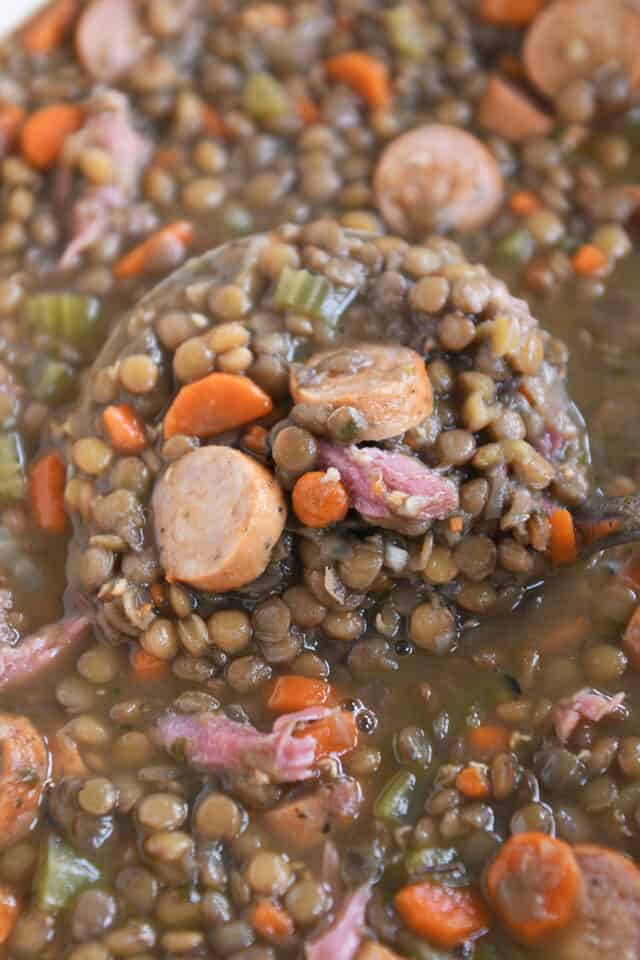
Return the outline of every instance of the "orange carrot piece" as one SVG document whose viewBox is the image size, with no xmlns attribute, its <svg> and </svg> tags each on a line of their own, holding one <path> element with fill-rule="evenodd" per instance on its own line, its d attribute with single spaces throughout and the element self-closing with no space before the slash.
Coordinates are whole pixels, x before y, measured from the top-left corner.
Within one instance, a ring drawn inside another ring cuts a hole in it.
<svg viewBox="0 0 640 960">
<path fill-rule="evenodd" d="M 488 912 L 479 894 L 470 888 L 454 888 L 428 881 L 424 881 L 399 890 L 394 897 L 394 904 L 404 923 L 413 933 L 439 946 L 451 949 L 473 937 L 478 937 L 489 928 L 489 917 Z"/>
<path fill-rule="evenodd" d="M 577 615 L 554 626 L 542 636 L 539 646 L 542 652 L 547 655 L 569 655 L 576 652 L 582 645 L 586 639 L 591 629 L 591 623 L 585 615 Z"/>
<path fill-rule="evenodd" d="M 119 279 L 127 279 L 136 277 L 155 267 L 158 259 L 162 254 L 163 250 L 175 245 L 181 245 L 184 254 L 193 241 L 194 229 L 192 224 L 186 221 L 176 221 L 160 229 L 117 261 L 114 267 L 114 275 Z"/>
<path fill-rule="evenodd" d="M 177 394 L 164 419 L 164 435 L 167 440 L 178 433 L 207 438 L 238 427 L 271 413 L 273 405 L 271 398 L 251 379 L 243 376 L 216 372 L 182 387 Z"/>
<path fill-rule="evenodd" d="M 464 528 L 464 521 L 463 517 L 455 516 L 450 518 L 448 522 L 449 530 L 453 533 L 461 533 Z"/>
<path fill-rule="evenodd" d="M 159 681 L 168 676 L 170 669 L 168 662 L 149 653 L 142 648 L 138 648 L 132 655 L 132 664 L 135 675 L 141 681 L 149 683 Z"/>
<path fill-rule="evenodd" d="M 626 627 L 623 635 L 622 646 L 624 651 L 627 655 L 632 666 L 636 670 L 640 670 L 640 604 L 633 613 Z"/>
<path fill-rule="evenodd" d="M 8 102 L 4 102 L 0 104 L 0 156 L 8 152 L 14 144 L 23 125 L 25 120 L 26 114 L 23 108 L 16 104 Z"/>
<path fill-rule="evenodd" d="M 319 108 L 310 97 L 303 95 L 297 98 L 295 102 L 296 111 L 305 126 L 311 126 L 320 122 L 321 116 Z"/>
<path fill-rule="evenodd" d="M 591 277 L 601 275 L 609 267 L 609 261 L 606 255 L 600 248 L 593 244 L 588 243 L 579 247 L 572 257 L 572 265 L 575 272 L 578 276 Z"/>
<path fill-rule="evenodd" d="M 468 744 L 473 755 L 479 759 L 486 760 L 498 753 L 509 749 L 510 741 L 510 732 L 506 727 L 495 724 L 487 724 L 476 727 L 468 729 L 467 738 Z"/>
<path fill-rule="evenodd" d="M 334 524 L 344 519 L 348 512 L 350 504 L 347 489 L 339 479 L 330 479 L 328 473 L 323 471 L 310 471 L 297 480 L 292 493 L 292 503 L 294 511 L 299 520 L 308 527 L 320 529 Z"/>
<path fill-rule="evenodd" d="M 386 947 L 374 941 L 369 940 L 363 944 L 356 956 L 356 960 L 401 960 L 400 956 Z"/>
<path fill-rule="evenodd" d="M 258 425 L 254 425 L 242 435 L 242 444 L 254 453 L 261 456 L 266 455 L 268 448 L 267 446 L 268 432 L 265 428 Z"/>
<path fill-rule="evenodd" d="M 557 566 L 562 565 L 569 565 L 576 562 L 578 553 L 575 527 L 572 514 L 566 509 L 562 508 L 554 511 L 550 516 L 551 533 L 550 540 L 550 552 L 552 563 Z"/>
<path fill-rule="evenodd" d="M 352 751 L 357 746 L 358 738 L 358 728 L 354 714 L 347 711 L 337 710 L 325 717 L 305 725 L 296 732 L 296 736 L 311 736 L 316 742 L 316 760 L 332 755 L 339 757 Z"/>
<path fill-rule="evenodd" d="M 513 193 L 509 201 L 509 206 L 513 214 L 519 217 L 525 217 L 538 210 L 541 206 L 539 199 L 532 191 L 526 190 L 520 190 Z"/>
<path fill-rule="evenodd" d="M 552 934 L 567 926 L 576 914 L 582 886 L 580 869 L 571 847 L 563 841 L 540 832 L 529 832 L 513 836 L 504 843 L 486 873 L 486 890 L 492 906 L 513 937 L 523 943 L 533 946 L 545 940 Z M 544 876 L 544 886 L 539 882 Z"/>
<path fill-rule="evenodd" d="M 51 534 L 60 534 L 64 533 L 67 523 L 64 497 L 66 474 L 64 463 L 58 454 L 52 452 L 39 459 L 31 469 L 29 481 L 29 494 L 32 513 L 37 524 L 41 530 Z"/>
<path fill-rule="evenodd" d="M 292 713 L 313 706 L 320 706 L 326 704 L 331 691 L 330 685 L 324 680 L 294 675 L 285 675 L 277 678 L 267 701 L 267 708 L 276 713 Z"/>
<path fill-rule="evenodd" d="M 476 799 L 485 798 L 490 795 L 490 788 L 488 779 L 485 773 L 477 765 L 470 765 L 462 769 L 456 779 L 456 787 L 465 797 Z"/>
<path fill-rule="evenodd" d="M 291 18 L 288 10 L 280 4 L 269 2 L 260 2 L 252 5 L 244 10 L 240 16 L 240 20 L 243 27 L 251 32 L 259 34 L 271 29 L 285 29 L 290 24 Z"/>
<path fill-rule="evenodd" d="M 76 104 L 58 103 L 40 109 L 29 116 L 23 125 L 20 135 L 20 145 L 23 158 L 30 165 L 38 170 L 47 170 L 55 165 L 67 138 L 81 127 L 84 117 L 83 109 Z"/>
<path fill-rule="evenodd" d="M 326 75 L 331 79 L 349 86 L 357 93 L 373 108 L 387 108 L 392 100 L 391 82 L 386 64 L 367 53 L 360 51 L 350 51 L 329 58 L 325 63 Z"/>
<path fill-rule="evenodd" d="M 280 906 L 268 900 L 260 900 L 253 911 L 252 924 L 259 936 L 270 941 L 284 941 L 294 934 L 294 924 L 290 915 Z"/>
<path fill-rule="evenodd" d="M 21 904 L 11 888 L 6 885 L 0 885 L 0 945 L 6 943 L 10 936 L 21 912 Z"/>
<path fill-rule="evenodd" d="M 43 10 L 31 19 L 20 33 L 19 38 L 23 49 L 32 56 L 39 56 L 49 54 L 58 48 L 62 43 L 78 12 L 78 0 L 55 0 Z"/>
<path fill-rule="evenodd" d="M 511 25 L 522 26 L 530 23 L 545 4 L 546 0 L 482 0 L 480 8 L 480 14 L 482 18 L 489 22 L 501 25 Z"/>
<path fill-rule="evenodd" d="M 220 114 L 214 107 L 208 104 L 204 104 L 202 108 L 202 124 L 206 133 L 223 141 L 228 139 L 229 131 Z"/>
<path fill-rule="evenodd" d="M 103 413 L 103 423 L 112 447 L 119 453 L 128 454 L 138 454 L 149 446 L 143 421 L 132 407 L 126 404 L 107 406 Z"/>
</svg>

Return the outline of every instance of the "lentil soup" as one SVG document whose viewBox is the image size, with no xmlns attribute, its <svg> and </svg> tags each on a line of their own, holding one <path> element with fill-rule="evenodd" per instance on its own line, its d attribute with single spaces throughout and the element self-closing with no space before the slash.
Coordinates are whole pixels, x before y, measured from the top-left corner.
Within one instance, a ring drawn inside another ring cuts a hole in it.
<svg viewBox="0 0 640 960">
<path fill-rule="evenodd" d="M 10 960 L 226 959 L 233 960 L 579 960 L 640 957 L 640 572 L 633 545 L 593 553 L 616 525 L 586 522 L 595 493 L 627 497 L 638 492 L 638 341 L 638 8 L 631 0 L 285 0 L 55 0 L 0 47 L 0 957 Z"/>
</svg>

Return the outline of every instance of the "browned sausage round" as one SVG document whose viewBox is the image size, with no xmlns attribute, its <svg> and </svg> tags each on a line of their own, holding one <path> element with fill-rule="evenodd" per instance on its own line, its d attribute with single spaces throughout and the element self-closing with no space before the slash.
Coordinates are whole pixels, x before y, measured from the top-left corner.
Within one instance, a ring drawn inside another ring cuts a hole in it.
<svg viewBox="0 0 640 960">
<path fill-rule="evenodd" d="M 633 87 L 640 85 L 640 15 L 622 0 L 558 0 L 538 13 L 527 33 L 523 53 L 525 67 L 530 80 L 541 92 L 553 97 L 560 93 L 573 81 L 592 78 L 599 68 L 609 63 L 618 64 L 625 70 Z"/>
<path fill-rule="evenodd" d="M 272 549 L 284 529 L 286 508 L 282 492 L 273 475 L 255 460 L 234 448 L 213 445 L 190 452 L 169 467 L 156 485 L 152 500 L 156 538 L 167 580 L 184 582 L 197 589 L 223 592 L 246 585 L 263 573 L 269 561 Z"/>
<path fill-rule="evenodd" d="M 631 860 L 621 854 L 607 848 L 589 844 L 580 844 L 573 849 L 583 876 L 584 884 L 579 917 L 573 926 L 561 939 L 553 956 L 560 960 L 635 960 L 640 957 L 640 871 Z"/>
<path fill-rule="evenodd" d="M 290 389 L 294 402 L 332 407 L 351 406 L 363 414 L 369 426 L 358 434 L 358 440 L 383 440 L 403 433 L 429 416 L 433 408 L 432 389 L 422 357 L 407 347 L 375 344 L 358 344 L 352 347 L 343 347 L 313 355 L 304 366 L 296 366 L 291 370 Z"/>
<path fill-rule="evenodd" d="M 431 228 L 448 228 L 459 231 L 473 230 L 489 221 L 497 211 L 503 199 L 503 178 L 494 156 L 482 142 L 471 134 L 456 127 L 440 124 L 428 124 L 401 135 L 384 150 L 374 175 L 374 187 L 376 202 L 387 224 L 395 231 L 405 235 L 419 234 Z"/>
</svg>

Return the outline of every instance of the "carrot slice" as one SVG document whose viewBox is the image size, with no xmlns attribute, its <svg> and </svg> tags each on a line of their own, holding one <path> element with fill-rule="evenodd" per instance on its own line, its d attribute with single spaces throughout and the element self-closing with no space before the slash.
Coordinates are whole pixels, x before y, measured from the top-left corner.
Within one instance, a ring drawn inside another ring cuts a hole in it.
<svg viewBox="0 0 640 960">
<path fill-rule="evenodd" d="M 192 244 L 194 232 L 193 225 L 186 221 L 176 221 L 160 229 L 117 261 L 114 267 L 114 275 L 119 279 L 127 279 L 135 277 L 155 268 L 163 257 L 170 253 L 176 260 L 185 255 L 187 248 Z"/>
<path fill-rule="evenodd" d="M 565 508 L 555 510 L 550 516 L 551 533 L 550 540 L 550 551 L 552 563 L 556 565 L 569 565 L 576 562 L 578 553 L 575 528 L 572 514 Z"/>
<path fill-rule="evenodd" d="M 286 940 L 294 934 L 294 924 L 292 918 L 283 908 L 269 900 L 260 900 L 253 911 L 252 924 L 257 933 L 263 938 L 270 941 L 279 941 Z"/>
<path fill-rule="evenodd" d="M 29 481 L 29 493 L 32 512 L 37 524 L 43 531 L 53 534 L 63 534 L 66 528 L 67 522 L 64 499 L 66 473 L 64 464 L 58 453 L 50 453 L 41 458 L 31 469 Z"/>
<path fill-rule="evenodd" d="M 46 55 L 60 47 L 68 30 L 71 26 L 79 9 L 78 0 L 55 0 L 38 14 L 32 18 L 22 30 L 19 37 L 22 46 L 27 53 L 34 56 Z"/>
<path fill-rule="evenodd" d="M 181 388 L 164 418 L 164 435 L 167 439 L 177 434 L 184 434 L 207 438 L 238 427 L 267 415 L 273 408 L 272 400 L 260 387 L 249 378 L 233 374 L 213 373 Z"/>
<path fill-rule="evenodd" d="M 2 885 L 0 888 L 0 945 L 6 943 L 10 936 L 21 912 L 21 906 L 19 901 L 10 886 Z"/>
<path fill-rule="evenodd" d="M 0 155 L 7 153 L 13 145 L 25 120 L 26 114 L 23 108 L 18 105 L 13 103 L 5 102 L 0 105 Z"/>
<path fill-rule="evenodd" d="M 541 204 L 538 198 L 532 191 L 524 190 L 520 190 L 511 195 L 509 202 L 509 207 L 514 214 L 519 217 L 526 217 L 540 208 Z"/>
<path fill-rule="evenodd" d="M 296 732 L 295 736 L 311 736 L 316 742 L 316 760 L 329 756 L 341 756 L 350 752 L 357 746 L 358 738 L 358 729 L 355 716 L 349 711 L 335 711 L 323 718 L 305 725 Z"/>
<path fill-rule="evenodd" d="M 323 528 L 339 522 L 345 518 L 350 507 L 349 496 L 345 486 L 339 479 L 332 479 L 328 472 L 320 471 L 310 471 L 298 479 L 294 487 L 292 495 L 292 505 L 298 519 L 307 526 L 313 528 Z"/>
<path fill-rule="evenodd" d="M 126 404 L 108 406 L 103 413 L 103 423 L 112 447 L 119 453 L 130 454 L 136 454 L 147 448 L 148 444 L 144 423 L 133 408 Z"/>
<path fill-rule="evenodd" d="M 561 840 L 539 832 L 517 834 L 505 842 L 486 873 L 486 889 L 494 909 L 513 937 L 523 943 L 533 945 L 545 940 L 553 933 L 567 926 L 576 914 L 582 885 L 579 867 L 571 847 Z"/>
<path fill-rule="evenodd" d="M 325 69 L 328 77 L 333 80 L 349 86 L 356 92 L 373 108 L 386 108 L 391 104 L 392 94 L 388 68 L 384 63 L 367 53 L 360 51 L 351 51 L 333 56 L 325 62 Z"/>
<path fill-rule="evenodd" d="M 487 798 L 490 794 L 490 788 L 488 779 L 485 773 L 476 765 L 470 765 L 462 769 L 456 779 L 456 787 L 465 797 L 477 799 L 482 798 Z"/>
<path fill-rule="evenodd" d="M 529 24 L 545 4 L 547 0 L 482 0 L 480 8 L 480 14 L 482 18 L 489 22 L 501 25 L 514 25 L 519 26 Z"/>
<path fill-rule="evenodd" d="M 552 118 L 537 107 L 521 90 L 494 74 L 489 79 L 478 107 L 477 120 L 481 126 L 511 142 L 518 143 L 535 136 L 547 136 L 553 129 L 554 124 Z"/>
<path fill-rule="evenodd" d="M 296 110 L 300 118 L 305 126 L 311 126 L 320 122 L 321 117 L 320 110 L 310 97 L 302 95 L 296 99 L 295 104 Z"/>
<path fill-rule="evenodd" d="M 588 277 L 597 276 L 605 272 L 609 265 L 609 261 L 605 253 L 598 247 L 594 244 L 588 243 L 579 247 L 572 257 L 572 265 L 576 275 Z"/>
<path fill-rule="evenodd" d="M 470 728 L 467 734 L 467 741 L 473 755 L 479 759 L 486 760 L 498 753 L 509 749 L 510 741 L 510 732 L 506 727 L 495 724 L 487 724 Z"/>
<path fill-rule="evenodd" d="M 34 168 L 40 170 L 47 170 L 55 165 L 67 138 L 81 127 L 84 117 L 83 109 L 76 104 L 58 103 L 43 108 L 30 115 L 22 128 L 20 136 L 20 145 L 23 158 Z"/>
<path fill-rule="evenodd" d="M 208 104 L 204 104 L 202 108 L 202 124 L 206 133 L 219 139 L 225 141 L 228 137 L 229 131 L 220 114 L 214 107 Z"/>
<path fill-rule="evenodd" d="M 294 675 L 286 675 L 278 678 L 273 686 L 267 702 L 267 708 L 276 713 L 292 713 L 313 706 L 320 706 L 326 704 L 331 692 L 331 686 L 324 680 Z"/>
<path fill-rule="evenodd" d="M 453 948 L 473 937 L 477 937 L 486 931 L 489 925 L 488 912 L 479 894 L 475 891 L 468 888 L 454 888 L 426 881 L 400 889 L 394 898 L 394 904 L 403 921 L 415 934 L 439 946 L 446 948 Z"/>
<path fill-rule="evenodd" d="M 139 680 L 148 683 L 159 681 L 168 676 L 170 669 L 168 662 L 149 653 L 142 648 L 138 648 L 132 655 L 132 664 L 135 675 Z"/>
</svg>

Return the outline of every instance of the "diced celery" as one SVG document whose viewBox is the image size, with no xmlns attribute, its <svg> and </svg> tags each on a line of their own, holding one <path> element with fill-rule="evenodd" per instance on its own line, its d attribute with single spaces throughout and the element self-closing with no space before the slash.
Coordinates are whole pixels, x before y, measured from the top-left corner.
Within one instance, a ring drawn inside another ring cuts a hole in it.
<svg viewBox="0 0 640 960">
<path fill-rule="evenodd" d="M 391 45 L 397 52 L 408 59 L 421 60 L 425 58 L 426 52 L 426 47 L 423 29 L 416 15 L 414 8 L 407 4 L 402 4 L 386 12 L 385 19 L 386 27 Z"/>
<path fill-rule="evenodd" d="M 525 228 L 520 228 L 514 230 L 502 238 L 497 244 L 496 249 L 499 255 L 507 259 L 517 262 L 526 262 L 532 256 L 535 245 L 535 242 L 530 232 Z"/>
<path fill-rule="evenodd" d="M 28 377 L 32 395 L 38 400 L 53 403 L 59 403 L 68 397 L 73 387 L 74 377 L 73 369 L 67 364 L 47 357 L 42 357 L 37 359 L 29 371 Z"/>
<path fill-rule="evenodd" d="M 409 852 L 405 858 L 405 867 L 409 875 L 413 876 L 436 871 L 451 867 L 455 864 L 458 858 L 458 854 L 455 848 L 423 847 Z"/>
<path fill-rule="evenodd" d="M 58 836 L 50 834 L 42 848 L 35 883 L 38 908 L 51 914 L 63 910 L 81 890 L 98 882 L 101 878 L 101 872 L 93 863 L 81 856 Z"/>
<path fill-rule="evenodd" d="M 330 323 L 335 323 L 355 297 L 357 292 L 354 288 L 335 289 L 327 278 L 303 269 L 298 270 L 285 267 L 279 277 L 274 296 L 274 302 L 277 308 L 293 310 Z"/>
<path fill-rule="evenodd" d="M 24 465 L 24 457 L 21 436 L 16 432 L 0 434 L 0 501 L 11 501 L 15 502 L 23 499 L 26 491 L 26 481 Z"/>
<path fill-rule="evenodd" d="M 258 119 L 276 119 L 288 113 L 291 108 L 289 96 L 284 86 L 274 77 L 270 74 L 265 72 L 257 72 L 249 75 L 244 89 L 243 100 L 245 108 L 250 115 Z"/>
<path fill-rule="evenodd" d="M 101 316 L 102 312 L 100 301 L 95 298 L 73 293 L 55 291 L 35 294 L 28 297 L 25 303 L 27 321 L 34 332 L 46 335 L 55 341 L 69 344 L 80 350 L 87 350 L 96 343 L 100 336 Z"/>
<path fill-rule="evenodd" d="M 401 821 L 408 813 L 412 794 L 416 784 L 416 776 L 409 771 L 401 770 L 396 773 L 385 785 L 376 799 L 374 805 L 374 817 L 388 821 Z"/>
</svg>

